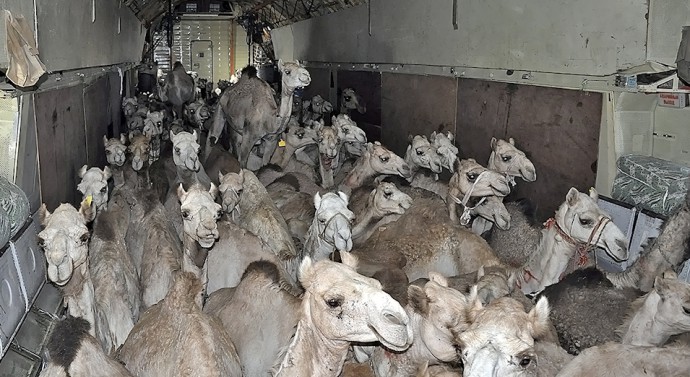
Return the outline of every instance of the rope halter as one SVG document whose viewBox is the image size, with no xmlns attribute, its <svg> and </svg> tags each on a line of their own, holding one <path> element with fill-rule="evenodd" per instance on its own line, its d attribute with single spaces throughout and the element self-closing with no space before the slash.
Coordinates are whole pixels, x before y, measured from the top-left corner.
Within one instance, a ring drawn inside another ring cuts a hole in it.
<svg viewBox="0 0 690 377">
<path fill-rule="evenodd" d="M 471 219 L 471 214 L 469 213 L 484 202 L 486 198 L 482 197 L 480 201 L 473 207 L 468 207 L 467 204 L 472 195 L 471 195 L 475 188 L 477 184 L 485 174 L 489 172 L 489 170 L 485 170 L 481 173 L 480 173 L 473 183 L 469 191 L 465 193 L 465 194 L 461 202 L 457 197 L 456 197 L 451 194 L 450 195 L 454 200 L 457 203 L 463 206 L 463 211 L 460 217 L 460 221 L 461 225 L 466 226 L 470 223 Z"/>
</svg>

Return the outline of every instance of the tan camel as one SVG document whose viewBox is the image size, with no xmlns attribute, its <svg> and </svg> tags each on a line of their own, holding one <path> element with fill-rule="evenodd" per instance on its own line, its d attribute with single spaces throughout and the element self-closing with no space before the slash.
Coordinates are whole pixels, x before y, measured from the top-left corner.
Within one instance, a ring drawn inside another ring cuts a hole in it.
<svg viewBox="0 0 690 377">
<path fill-rule="evenodd" d="M 468 315 L 470 324 L 468 329 L 456 338 L 464 367 L 463 376 L 468 377 L 488 376 L 497 377 L 537 376 L 553 376 L 561 366 L 555 364 L 566 363 L 570 358 L 564 350 L 554 347 L 555 354 L 541 356 L 536 341 L 547 335 L 551 326 L 549 318 L 549 307 L 547 299 L 541 297 L 527 314 L 520 302 L 508 297 L 504 297 L 496 300 L 485 307 L 476 299 Z M 550 359 L 548 363 L 545 359 Z"/>
<path fill-rule="evenodd" d="M 202 284 L 192 273 L 178 272 L 175 277 L 168 293 L 163 300 L 143 313 L 140 320 L 133 329 L 119 353 L 119 358 L 134 375 L 141 377 L 167 376 L 172 377 L 241 377 L 243 373 L 235 347 L 218 320 L 202 312 L 201 304 L 202 298 Z"/>
<path fill-rule="evenodd" d="M 126 159 L 127 145 L 127 139 L 124 133 L 118 138 L 114 138 L 108 139 L 104 134 L 103 140 L 107 162 L 112 173 L 115 188 L 122 187 L 125 183 L 125 177 L 124 172 Z"/>
<path fill-rule="evenodd" d="M 122 107 L 123 114 L 125 118 L 129 118 L 133 116 L 137 112 L 138 108 L 138 103 L 137 98 L 133 97 L 125 97 L 122 101 L 121 107 Z"/>
<path fill-rule="evenodd" d="M 459 152 L 458 148 L 455 146 L 453 134 L 449 132 L 446 135 L 441 132 L 437 133 L 433 131 L 430 137 L 431 144 L 436 148 L 438 154 L 442 156 L 442 166 L 447 169 L 452 173 L 454 168 L 455 161 Z"/>
<path fill-rule="evenodd" d="M 586 349 L 578 356 L 570 362 L 558 373 L 556 377 L 587 377 L 591 376 L 614 377 L 647 376 L 681 377 L 690 375 L 690 348 L 684 345 L 663 347 L 640 346 L 615 343 L 607 343 L 607 344 Z"/>
<path fill-rule="evenodd" d="M 236 342 L 246 375 L 266 375 L 274 365 L 273 376 L 339 376 L 351 342 L 372 342 L 379 341 L 391 350 L 400 351 L 407 349 L 412 342 L 413 336 L 408 317 L 402 307 L 387 294 L 382 291 L 380 283 L 374 279 L 363 277 L 355 272 L 356 259 L 346 252 L 342 252 L 344 264 L 325 260 L 314 262 L 306 256 L 300 267 L 300 281 L 305 290 L 301 300 L 284 290 L 277 268 L 269 263 L 261 262 L 250 265 L 234 295 L 217 313 L 227 330 Z"/>
<path fill-rule="evenodd" d="M 216 186 L 220 186 L 219 176 L 231 173 L 239 173 L 241 169 L 238 160 L 228 151 L 219 144 L 216 144 L 212 146 L 210 151 L 202 164 L 208 176 Z"/>
<path fill-rule="evenodd" d="M 353 212 L 348 209 L 348 196 L 341 192 L 336 193 L 328 192 L 322 196 L 318 192 L 314 197 L 315 214 L 307 235 L 304 248 L 304 254 L 310 257 L 316 261 L 327 259 L 332 252 L 336 251 L 350 251 L 353 245 L 352 240 L 351 226 L 355 216 Z"/>
<path fill-rule="evenodd" d="M 131 373 L 119 362 L 106 354 L 97 340 L 88 333 L 92 325 L 85 319 L 70 316 L 55 323 L 46 346 L 46 365 L 38 377 L 134 377 Z"/>
<path fill-rule="evenodd" d="M 285 142 L 285 146 L 279 146 L 271 161 L 285 170 L 290 171 L 295 169 L 288 169 L 288 165 L 293 157 L 296 151 L 307 146 L 317 144 L 317 129 L 324 125 L 319 122 L 319 127 L 301 127 L 292 117 L 287 128 L 283 134 L 281 139 Z"/>
<path fill-rule="evenodd" d="M 486 168 L 477 163 L 474 159 L 466 159 L 462 160 L 456 160 L 454 171 L 455 171 L 448 185 L 448 197 L 446 200 L 451 221 L 458 222 L 464 226 L 468 225 L 471 219 L 470 212 L 472 208 L 467 205 L 469 199 L 473 197 L 492 196 L 504 197 L 510 193 L 510 187 L 507 180 L 501 174 Z M 461 216 L 457 218 L 457 205 L 463 207 Z"/>
<path fill-rule="evenodd" d="M 353 212 L 358 220 L 352 230 L 352 238 L 355 245 L 363 243 L 381 226 L 394 222 L 401 215 L 412 205 L 412 198 L 398 189 L 393 182 L 381 182 L 370 192 L 366 202 L 366 206 L 361 211 L 352 206 Z"/>
<path fill-rule="evenodd" d="M 627 240 L 623 233 L 611 220 L 607 213 L 601 210 L 597 205 L 598 193 L 592 188 L 588 196 L 572 187 L 568 192 L 564 202 L 558 209 L 553 218 L 547 221 L 541 230 L 528 224 L 519 223 L 505 231 L 498 229 L 493 231 L 489 242 L 498 257 L 508 265 L 518 268 L 518 285 L 525 294 L 538 292 L 560 280 L 574 256 L 578 258 L 575 262 L 580 265 L 584 263 L 587 251 L 594 246 L 600 247 L 617 260 L 627 260 Z"/>
<path fill-rule="evenodd" d="M 346 88 L 342 90 L 340 98 L 340 114 L 347 114 L 349 115 L 351 111 L 356 110 L 361 114 L 366 113 L 366 106 L 363 99 L 351 88 Z"/>
<path fill-rule="evenodd" d="M 506 176 L 512 186 L 515 186 L 515 177 L 519 177 L 528 182 L 532 182 L 536 180 L 536 170 L 532 162 L 526 157 L 525 153 L 518 149 L 515 145 L 514 139 L 510 137 L 507 142 L 501 139 L 492 138 L 491 143 L 491 147 L 492 151 L 489 159 L 488 166 L 489 169 L 500 172 Z"/>
<path fill-rule="evenodd" d="M 80 183 L 77 186 L 78 191 L 83 194 L 83 200 L 90 196 L 96 208 L 97 213 L 103 210 L 107 209 L 109 195 L 108 188 L 108 181 L 112 176 L 110 168 L 106 166 L 102 170 L 96 167 L 93 167 L 89 169 L 87 165 L 83 165 L 79 171 L 78 174 L 81 179 Z"/>
<path fill-rule="evenodd" d="M 362 155 L 366 149 L 367 139 L 366 133 L 346 114 L 341 114 L 332 117 L 332 126 L 338 129 L 338 134 L 342 142 L 341 154 L 343 154 L 342 160 L 344 161 L 351 158 L 356 158 Z"/>
<path fill-rule="evenodd" d="M 132 157 L 131 162 L 132 169 L 137 173 L 135 178 L 136 180 L 135 187 L 140 188 L 148 187 L 150 184 L 150 178 L 148 169 L 149 163 L 149 155 L 151 138 L 141 134 L 130 133 L 128 138 L 130 142 L 128 147 L 128 151 Z"/>
<path fill-rule="evenodd" d="M 654 289 L 631 304 L 631 314 L 617 331 L 622 335 L 621 343 L 639 346 L 663 346 L 671 336 L 690 331 L 690 284 L 678 279 L 674 272 L 669 272 L 663 277 L 656 277 L 654 285 Z"/>
<path fill-rule="evenodd" d="M 410 135 L 408 148 L 407 148 L 404 160 L 410 168 L 413 179 L 411 182 L 414 187 L 414 178 L 420 169 L 427 169 L 432 171 L 433 173 L 438 174 L 442 172 L 442 157 L 437 151 L 425 135 L 418 135 L 414 136 Z"/>
<path fill-rule="evenodd" d="M 246 167 L 249 154 L 253 146 L 260 142 L 265 144 L 262 165 L 268 164 L 277 146 L 280 134 L 285 130 L 291 114 L 292 102 L 292 97 L 296 88 L 309 85 L 311 81 L 308 71 L 297 62 L 284 62 L 280 60 L 277 65 L 282 77 L 282 87 L 280 109 L 276 104 L 271 87 L 267 83 L 256 76 L 256 70 L 249 70 L 243 74 L 237 83 L 223 92 L 215 111 L 213 125 L 209 135 L 217 141 L 224 128 L 227 119 L 230 126 L 227 130 L 230 132 L 234 150 L 242 167 Z"/>
<path fill-rule="evenodd" d="M 410 319 L 410 327 L 412 328 L 414 341 L 411 347 L 404 352 L 392 353 L 378 346 L 372 356 L 371 364 L 377 377 L 405 377 L 414 375 L 420 363 L 425 362 L 435 364 L 446 362 L 454 362 L 459 359 L 455 345 L 455 337 L 466 330 L 470 324 L 466 316 L 474 297 L 467 297 L 458 291 L 448 287 L 448 281 L 441 275 L 434 273 L 429 273 L 429 281 L 422 287 L 411 285 L 408 289 L 408 303 L 405 309 Z M 476 295 L 476 289 L 472 294 Z"/>
<path fill-rule="evenodd" d="M 273 254 L 277 255 L 282 260 L 287 261 L 295 258 L 298 254 L 284 218 L 276 207 L 265 188 L 251 171 L 243 169 L 238 173 L 229 173 L 219 177 L 220 183 L 219 189 L 222 197 L 222 208 L 233 222 L 256 235 L 273 250 Z"/>
<path fill-rule="evenodd" d="M 375 177 L 381 175 L 398 175 L 409 180 L 411 176 L 411 172 L 409 167 L 402 158 L 389 150 L 377 141 L 373 143 L 367 143 L 366 149 L 361 157 L 357 159 L 353 168 L 346 176 L 339 189 L 348 194 L 355 189 L 368 183 Z"/>
<path fill-rule="evenodd" d="M 338 135 L 338 131 L 336 128 L 329 126 L 324 126 L 319 129 L 317 138 L 319 153 L 319 172 L 322 187 L 328 189 L 334 187 L 334 178 L 335 172 L 339 168 L 340 161 L 339 154 L 341 146 L 341 140 Z"/>
<path fill-rule="evenodd" d="M 202 99 L 199 99 L 194 102 L 188 104 L 185 109 L 185 114 L 189 122 L 197 128 L 199 129 L 203 129 L 206 121 L 210 118 L 211 114 L 210 110 L 206 104 Z"/>
</svg>

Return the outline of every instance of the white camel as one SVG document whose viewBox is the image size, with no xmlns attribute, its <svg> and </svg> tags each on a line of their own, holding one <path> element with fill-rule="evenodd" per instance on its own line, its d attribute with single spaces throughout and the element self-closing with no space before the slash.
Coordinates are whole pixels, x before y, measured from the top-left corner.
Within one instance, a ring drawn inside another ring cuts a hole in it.
<svg viewBox="0 0 690 377">
<path fill-rule="evenodd" d="M 506 176 L 512 186 L 516 186 L 515 178 L 519 177 L 528 182 L 532 182 L 536 180 L 536 170 L 532 162 L 526 156 L 524 152 L 518 149 L 515 145 L 515 141 L 512 137 L 507 141 L 493 137 L 491 141 L 491 147 L 492 151 L 487 165 L 489 169 L 500 172 Z"/>
<path fill-rule="evenodd" d="M 342 192 L 334 193 L 330 192 L 323 195 L 317 193 L 314 197 L 314 206 L 316 210 L 314 218 L 308 232 L 304 247 L 306 255 L 317 261 L 327 259 L 332 252 L 336 251 L 350 251 L 353 245 L 352 238 L 351 226 L 354 219 L 354 213 L 348 209 L 348 196 Z"/>
<path fill-rule="evenodd" d="M 95 167 L 89 169 L 87 165 L 83 165 L 79 171 L 78 174 L 81 179 L 80 183 L 77 185 L 77 189 L 83 194 L 83 199 L 90 196 L 96 208 L 97 213 L 107 208 L 109 196 L 108 187 L 108 182 L 112 175 L 109 167 L 107 166 L 102 169 Z"/>
</svg>

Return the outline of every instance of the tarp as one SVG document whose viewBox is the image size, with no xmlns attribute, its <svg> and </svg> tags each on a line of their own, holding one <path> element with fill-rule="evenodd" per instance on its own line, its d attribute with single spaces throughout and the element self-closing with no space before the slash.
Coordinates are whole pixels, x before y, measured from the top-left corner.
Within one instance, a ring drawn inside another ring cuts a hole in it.
<svg viewBox="0 0 690 377">
<path fill-rule="evenodd" d="M 39 54 L 34 36 L 30 25 L 23 16 L 14 17 L 9 11 L 5 10 L 6 40 L 6 46 L 9 56 L 9 67 L 6 73 L 11 82 L 20 87 L 26 87 L 35 85 L 41 76 L 46 72 L 46 68 L 39 58 Z"/>
</svg>

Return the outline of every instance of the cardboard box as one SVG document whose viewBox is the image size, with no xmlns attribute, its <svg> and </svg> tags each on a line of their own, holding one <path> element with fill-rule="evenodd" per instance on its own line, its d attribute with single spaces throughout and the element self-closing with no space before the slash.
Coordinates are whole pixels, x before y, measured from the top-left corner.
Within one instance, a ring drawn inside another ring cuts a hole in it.
<svg viewBox="0 0 690 377">
<path fill-rule="evenodd" d="M 661 106 L 668 107 L 683 108 L 687 106 L 688 102 L 687 94 L 683 93 L 658 93 L 658 105 Z"/>
</svg>

